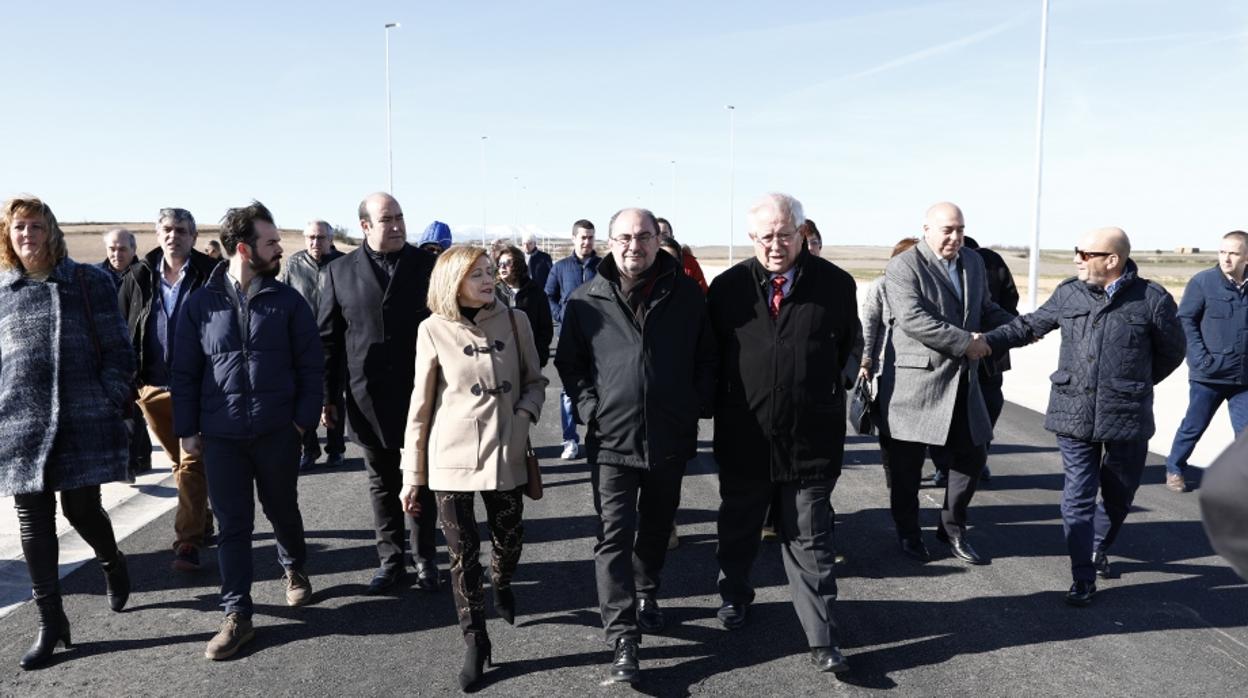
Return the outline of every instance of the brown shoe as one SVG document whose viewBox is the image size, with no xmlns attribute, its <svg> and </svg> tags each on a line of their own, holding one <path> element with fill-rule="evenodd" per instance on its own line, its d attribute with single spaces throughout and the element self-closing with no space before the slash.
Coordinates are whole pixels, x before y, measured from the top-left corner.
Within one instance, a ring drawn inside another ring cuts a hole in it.
<svg viewBox="0 0 1248 698">
<path fill-rule="evenodd" d="M 200 561 L 199 549 L 194 544 L 184 543 L 177 546 L 175 550 L 175 556 L 171 564 L 172 569 L 176 571 L 187 572 L 195 572 L 202 569 Z"/>
<path fill-rule="evenodd" d="M 296 607 L 304 605 L 311 599 L 312 589 L 309 578 L 304 572 L 292 569 L 286 571 L 284 579 L 286 586 L 286 599 L 288 606 Z"/>
<path fill-rule="evenodd" d="M 1167 473 L 1166 478 L 1166 487 L 1172 491 L 1181 493 L 1187 491 L 1187 484 L 1182 474 L 1175 474 Z"/>
<path fill-rule="evenodd" d="M 208 643 L 204 653 L 206 658 L 212 660 L 222 660 L 232 656 L 245 644 L 253 639 L 255 634 L 251 620 L 241 616 L 237 611 L 226 615 L 219 631 Z"/>
</svg>

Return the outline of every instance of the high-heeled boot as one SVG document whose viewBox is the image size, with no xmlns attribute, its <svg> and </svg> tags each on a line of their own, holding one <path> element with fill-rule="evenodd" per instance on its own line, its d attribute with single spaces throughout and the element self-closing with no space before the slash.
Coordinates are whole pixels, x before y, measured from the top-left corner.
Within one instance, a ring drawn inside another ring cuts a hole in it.
<svg viewBox="0 0 1248 698">
<path fill-rule="evenodd" d="M 491 652 L 492 648 L 488 637 L 481 635 L 469 635 L 464 639 L 468 640 L 463 668 L 459 674 L 459 681 L 461 688 L 466 692 L 472 690 L 483 675 L 484 668 L 490 664 L 492 660 Z"/>
<path fill-rule="evenodd" d="M 111 609 L 115 612 L 119 612 L 123 610 L 128 600 L 131 590 L 131 585 L 126 562 L 124 555 L 118 550 L 115 557 L 110 561 L 101 560 L 100 564 L 105 574 L 107 598 Z"/>
<path fill-rule="evenodd" d="M 60 593 L 36 599 L 39 616 L 39 627 L 38 634 L 33 644 L 20 661 L 20 666 L 24 669 L 32 669 L 44 665 L 51 657 L 58 642 L 62 642 L 67 650 L 72 647 L 69 623 L 64 613 Z"/>
<path fill-rule="evenodd" d="M 515 599 L 513 591 L 509 586 L 503 587 L 495 585 L 493 588 L 493 596 L 495 609 L 499 616 L 509 624 L 514 625 L 515 607 Z"/>
</svg>

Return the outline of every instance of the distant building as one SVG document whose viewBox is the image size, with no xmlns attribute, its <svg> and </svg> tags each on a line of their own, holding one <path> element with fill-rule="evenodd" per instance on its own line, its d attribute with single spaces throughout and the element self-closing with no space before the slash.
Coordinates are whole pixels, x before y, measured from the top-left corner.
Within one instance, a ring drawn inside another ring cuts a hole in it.
<svg viewBox="0 0 1248 698">
<path fill-rule="evenodd" d="M 1173 251 L 1177 254 L 1198 254 L 1202 251 L 1197 247 L 1178 247 Z"/>
</svg>

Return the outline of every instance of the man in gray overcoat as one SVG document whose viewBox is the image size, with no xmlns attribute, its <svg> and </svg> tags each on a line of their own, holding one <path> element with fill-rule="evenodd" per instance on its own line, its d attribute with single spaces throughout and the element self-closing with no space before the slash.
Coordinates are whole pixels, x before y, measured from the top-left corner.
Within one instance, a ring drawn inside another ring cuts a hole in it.
<svg viewBox="0 0 1248 698">
<path fill-rule="evenodd" d="M 885 272 L 885 289 L 894 318 L 892 337 L 894 360 L 880 368 L 877 399 L 888 436 L 881 439 L 881 447 L 887 451 L 891 472 L 890 506 L 904 554 L 922 562 L 931 558 L 920 536 L 918 492 L 922 468 L 929 445 L 945 447 L 951 466 L 937 537 L 948 544 L 955 556 L 974 565 L 985 562 L 965 539 L 967 510 L 986 459 L 986 446 L 993 434 L 988 412 L 978 385 L 978 363 L 991 352 L 978 332 L 1009 322 L 1014 317 L 990 300 L 982 258 L 971 250 L 963 250 L 964 218 L 958 206 L 944 201 L 931 207 L 925 216 L 923 241 L 890 261 Z"/>
</svg>

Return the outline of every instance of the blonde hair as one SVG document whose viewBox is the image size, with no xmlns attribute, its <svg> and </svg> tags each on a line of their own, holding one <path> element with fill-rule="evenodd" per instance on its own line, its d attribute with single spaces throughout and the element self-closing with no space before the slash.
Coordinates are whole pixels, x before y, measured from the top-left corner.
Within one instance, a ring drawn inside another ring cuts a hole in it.
<svg viewBox="0 0 1248 698">
<path fill-rule="evenodd" d="M 458 293 L 461 285 L 479 259 L 489 255 L 484 248 L 463 244 L 455 244 L 439 255 L 431 275 L 427 297 L 427 306 L 432 313 L 451 320 L 458 320 L 462 317 L 459 310 Z"/>
<path fill-rule="evenodd" d="M 51 266 L 54 266 L 67 256 L 64 236 L 51 209 L 40 198 L 29 194 L 21 194 L 11 198 L 4 203 L 3 212 L 0 216 L 0 270 L 26 270 L 13 247 L 10 234 L 13 218 L 18 215 L 41 216 L 44 220 L 48 235 L 45 252 Z"/>
</svg>

